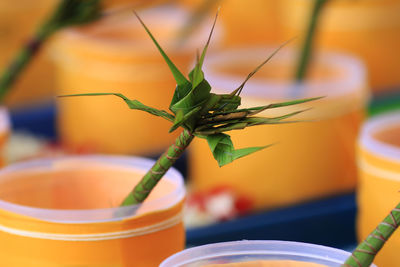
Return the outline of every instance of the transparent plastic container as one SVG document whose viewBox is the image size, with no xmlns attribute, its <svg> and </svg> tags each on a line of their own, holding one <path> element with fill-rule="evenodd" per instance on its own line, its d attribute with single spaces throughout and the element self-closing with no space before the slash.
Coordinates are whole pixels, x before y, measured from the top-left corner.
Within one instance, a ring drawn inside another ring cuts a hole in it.
<svg viewBox="0 0 400 267">
<path fill-rule="evenodd" d="M 395 89 L 400 83 L 400 77 L 397 70 L 400 68 L 400 53 L 398 49 L 400 43 L 400 1 L 396 0 L 364 0 L 360 2 L 341 0 L 334 0 L 326 4 L 320 18 L 318 25 L 318 30 L 315 41 L 315 48 L 319 49 L 340 51 L 350 53 L 361 58 L 366 63 L 369 73 L 368 78 L 371 84 L 372 89 L 376 92 L 381 92 L 385 90 Z M 308 0 L 284 0 L 279 2 L 281 2 L 282 12 L 281 17 L 284 40 L 298 36 L 301 38 L 305 36 L 305 30 L 307 26 L 314 1 Z M 295 42 L 299 44 L 302 42 Z"/>
<path fill-rule="evenodd" d="M 398 111 L 377 116 L 368 121 L 364 126 L 360 136 L 358 148 L 358 156 L 360 179 L 357 192 L 358 204 L 358 216 L 357 221 L 359 239 L 365 239 L 369 234 L 396 205 L 399 201 L 400 175 L 400 112 Z M 376 258 L 376 263 L 382 266 L 394 266 L 393 262 L 400 262 L 400 232 L 395 232 L 388 243 L 386 244 Z"/>
<path fill-rule="evenodd" d="M 228 242 L 211 244 L 187 249 L 172 256 L 161 263 L 159 267 L 195 267 L 206 266 L 214 264 L 222 264 L 221 267 L 223 267 L 223 264 L 256 261 L 272 261 L 276 262 L 283 261 L 294 261 L 298 264 L 288 265 L 269 265 L 272 267 L 276 266 L 311 267 L 317 267 L 321 266 L 332 267 L 340 267 L 343 262 L 350 256 L 350 252 L 324 246 L 297 242 L 281 241 L 236 241 L 234 242 Z M 249 265 L 252 266 L 269 266 L 267 265 Z"/>
<path fill-rule="evenodd" d="M 6 163 L 5 147 L 8 140 L 8 138 L 11 132 L 11 125 L 9 113 L 7 108 L 5 107 L 0 107 L 0 167 L 3 167 Z"/>
<path fill-rule="evenodd" d="M 56 66 L 57 94 L 62 95 L 66 94 L 111 92 L 123 94 L 129 98 L 159 109 L 167 110 L 171 101 L 176 84 L 172 74 L 167 65 L 143 27 L 130 11 L 114 14 L 87 26 L 64 31 L 55 42 L 52 51 Z M 132 110 L 120 99 L 112 96 L 98 96 L 96 97 L 84 97 L 64 98 L 57 101 L 58 109 L 58 127 L 61 141 L 68 147 L 75 149 L 81 147 L 100 153 L 154 155 L 161 152 L 177 138 L 177 132 L 169 134 L 170 122 L 142 111 Z M 167 6 L 141 10 L 138 13 L 165 51 L 183 73 L 187 75 L 189 67 L 196 54 L 196 49 L 204 46 L 211 28 L 212 20 L 207 21 L 183 44 L 178 44 L 177 33 L 190 14 L 184 10 L 173 6 Z M 218 42 L 218 28 L 212 42 L 213 48 Z"/>
<path fill-rule="evenodd" d="M 184 248 L 185 236 L 182 220 L 182 211 L 185 192 L 182 176 L 174 169 L 170 170 L 143 204 L 124 207 L 118 207 L 122 200 L 154 162 L 144 158 L 92 155 L 51 159 L 35 160 L 8 166 L 0 171 L 0 265 L 13 267 L 22 266 L 40 266 L 44 267 L 65 266 L 137 266 L 149 267 L 157 266 L 162 260 Z"/>
<path fill-rule="evenodd" d="M 248 199 L 255 209 L 262 209 L 287 205 L 321 197 L 351 191 L 355 189 L 357 174 L 355 151 L 355 145 L 360 126 L 364 118 L 365 106 L 369 96 L 364 67 L 357 59 L 346 55 L 333 53 L 316 55 L 315 62 L 310 71 L 310 78 L 301 84 L 293 84 L 291 75 L 294 68 L 295 52 L 285 48 L 272 58 L 245 86 L 241 94 L 243 107 L 251 107 L 304 98 L 325 96 L 325 98 L 300 105 L 268 110 L 258 115 L 268 117 L 279 116 L 301 110 L 308 110 L 289 119 L 289 121 L 303 121 L 298 123 L 256 126 L 239 131 L 229 131 L 236 149 L 274 144 L 272 147 L 243 158 L 220 168 L 211 156 L 207 143 L 202 140 L 194 140 L 189 148 L 189 176 L 192 183 L 192 189 L 197 192 L 209 192 L 217 188 L 229 188 L 239 197 Z M 205 62 L 205 76 L 215 92 L 230 93 L 242 83 L 248 74 L 275 50 L 252 47 L 221 52 L 215 55 L 210 54 Z"/>
</svg>

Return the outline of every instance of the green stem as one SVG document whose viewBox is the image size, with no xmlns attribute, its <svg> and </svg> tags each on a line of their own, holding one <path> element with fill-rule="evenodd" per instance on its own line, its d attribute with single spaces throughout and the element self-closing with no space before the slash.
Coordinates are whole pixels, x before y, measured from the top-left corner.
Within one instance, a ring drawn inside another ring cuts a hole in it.
<svg viewBox="0 0 400 267">
<path fill-rule="evenodd" d="M 81 25 L 89 23 L 101 17 L 101 0 L 61 0 L 47 20 L 40 26 L 37 32 L 24 47 L 21 48 L 11 63 L 0 76 L 0 103 L 2 103 L 5 97 L 34 56 L 40 49 L 46 40 L 59 30 L 70 26 Z"/>
<path fill-rule="evenodd" d="M 155 163 L 149 171 L 145 174 L 141 180 L 135 187 L 131 193 L 125 198 L 121 206 L 124 206 L 142 203 L 165 174 L 182 154 L 185 150 L 188 145 L 190 144 L 194 137 L 192 133 L 185 129 L 179 136 L 175 141 L 175 143 L 168 148 L 160 157 Z"/>
<path fill-rule="evenodd" d="M 398 204 L 390 213 L 370 234 L 363 242 L 359 244 L 352 254 L 346 261 L 341 267 L 369 267 L 372 263 L 376 255 L 400 224 L 400 204 Z"/>
<path fill-rule="evenodd" d="M 0 78 L 0 103 L 2 103 L 4 98 L 8 92 L 13 86 L 19 76 L 31 60 L 35 54 L 39 51 L 45 41 L 51 34 L 38 34 L 28 42 L 19 52 L 15 58 L 9 66 L 4 71 Z"/>
<path fill-rule="evenodd" d="M 303 81 L 306 76 L 312 52 L 314 38 L 318 22 L 319 17 L 324 6 L 324 4 L 329 0 L 315 0 L 312 12 L 308 26 L 307 30 L 306 37 L 302 46 L 301 53 L 295 75 L 295 81 L 299 82 Z"/>
</svg>

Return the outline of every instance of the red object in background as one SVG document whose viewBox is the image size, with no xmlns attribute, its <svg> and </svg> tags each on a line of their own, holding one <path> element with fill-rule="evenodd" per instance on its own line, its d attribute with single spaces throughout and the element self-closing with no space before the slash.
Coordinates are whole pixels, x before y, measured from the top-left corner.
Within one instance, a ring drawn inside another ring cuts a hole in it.
<svg viewBox="0 0 400 267">
<path fill-rule="evenodd" d="M 193 194 L 189 194 L 187 204 L 189 209 L 197 209 L 198 211 L 200 213 L 205 214 L 213 219 L 213 221 L 224 221 L 228 220 L 250 213 L 254 207 L 253 202 L 250 197 L 242 195 L 235 194 L 233 190 L 228 186 L 220 186 L 212 189 L 212 190 L 205 192 L 197 192 Z M 201 217 L 199 213 L 199 217 Z"/>
</svg>

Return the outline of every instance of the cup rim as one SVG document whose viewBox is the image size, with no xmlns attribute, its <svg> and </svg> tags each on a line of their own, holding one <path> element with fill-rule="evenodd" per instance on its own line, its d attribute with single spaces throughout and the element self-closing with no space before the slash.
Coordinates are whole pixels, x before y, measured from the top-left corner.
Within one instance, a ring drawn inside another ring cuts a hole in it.
<svg viewBox="0 0 400 267">
<path fill-rule="evenodd" d="M 400 111 L 395 111 L 382 114 L 374 117 L 365 123 L 361 131 L 360 138 L 359 142 L 360 146 L 382 157 L 395 162 L 400 163 L 400 148 L 382 141 L 376 139 L 372 136 L 378 131 L 396 123 L 400 126 Z"/>
<path fill-rule="evenodd" d="M 322 96 L 339 97 L 356 91 L 366 86 L 366 69 L 362 62 L 352 55 L 344 53 L 324 51 L 315 55 L 315 61 L 319 64 L 332 66 L 336 69 L 346 69 L 344 77 L 339 78 L 335 77 L 322 81 L 306 81 L 302 83 L 290 82 L 285 80 L 263 79 L 253 77 L 247 82 L 243 91 L 242 95 L 252 97 L 260 97 L 281 100 L 279 99 L 314 97 L 316 93 Z M 236 61 L 252 61 L 261 63 L 268 56 L 278 47 L 266 47 L 254 46 L 252 47 L 242 47 L 226 50 L 217 54 L 211 54 L 206 58 L 204 71 L 207 78 L 213 86 L 227 93 L 232 91 L 238 87 L 244 80 L 245 76 L 239 78 L 233 75 L 225 74 L 221 74 L 217 72 L 213 72 L 213 66 L 218 66 L 218 64 L 231 64 Z M 284 48 L 277 53 L 267 64 L 273 64 L 276 62 L 283 62 L 292 66 L 297 50 L 289 48 Z M 231 88 L 234 82 L 236 88 Z M 302 94 L 297 93 L 302 91 Z"/>
<path fill-rule="evenodd" d="M 10 114 L 9 113 L 7 108 L 3 106 L 0 106 L 0 133 L 6 132 L 10 130 L 11 126 Z"/>
<path fill-rule="evenodd" d="M 325 246 L 299 242 L 289 241 L 267 240 L 243 240 L 239 241 L 224 242 L 204 245 L 187 249 L 172 255 L 161 263 L 160 267 L 183 266 L 187 264 L 195 263 L 200 260 L 204 260 L 214 258 L 220 256 L 226 256 L 233 255 L 237 256 L 244 255 L 289 255 L 310 257 L 310 260 L 315 259 L 319 259 L 340 264 L 344 262 L 352 253 L 338 249 Z M 299 248 L 303 248 L 305 252 L 298 252 Z M 328 257 L 325 255 L 331 253 Z"/>
<path fill-rule="evenodd" d="M 132 205 L 123 207 L 94 209 L 69 209 L 67 210 L 32 207 L 16 204 L 0 199 L 0 209 L 21 215 L 30 217 L 44 221 L 59 223 L 74 224 L 80 224 L 121 221 L 131 217 L 132 212 L 136 211 L 140 205 Z M 102 155 L 97 154 L 94 155 L 62 156 L 54 158 L 48 158 L 31 160 L 10 165 L 0 170 L 0 180 L 4 178 L 7 173 L 29 169 L 33 167 L 41 167 L 47 169 L 53 168 L 66 169 L 71 168 L 71 163 L 98 162 L 105 163 L 109 166 L 122 166 L 142 171 L 147 171 L 156 161 L 142 157 L 126 156 Z M 184 199 L 186 192 L 182 175 L 177 170 L 172 167 L 168 171 L 163 178 L 175 184 L 176 188 L 168 195 L 143 203 L 142 206 L 151 205 L 155 205 L 162 202 L 163 209 L 167 209 L 175 205 Z M 110 213 L 119 215 L 110 217 Z M 87 219 L 93 217 L 97 219 Z"/>
</svg>

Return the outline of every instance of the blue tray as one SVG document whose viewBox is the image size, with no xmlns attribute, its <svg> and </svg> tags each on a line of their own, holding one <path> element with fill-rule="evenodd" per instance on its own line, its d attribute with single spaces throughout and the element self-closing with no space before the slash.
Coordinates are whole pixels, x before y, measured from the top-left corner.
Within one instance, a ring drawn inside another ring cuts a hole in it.
<svg viewBox="0 0 400 267">
<path fill-rule="evenodd" d="M 218 242 L 247 239 L 248 240 L 281 240 L 307 242 L 341 248 L 351 247 L 356 243 L 355 226 L 355 222 L 356 206 L 354 193 L 350 193 L 292 206 L 250 215 L 230 221 L 220 223 L 203 227 L 191 229 L 187 230 L 187 246 L 194 246 Z"/>
</svg>

